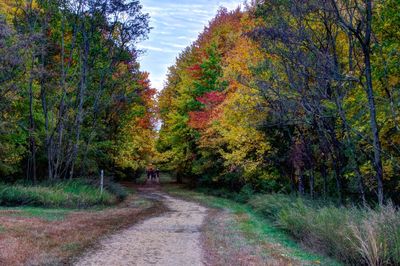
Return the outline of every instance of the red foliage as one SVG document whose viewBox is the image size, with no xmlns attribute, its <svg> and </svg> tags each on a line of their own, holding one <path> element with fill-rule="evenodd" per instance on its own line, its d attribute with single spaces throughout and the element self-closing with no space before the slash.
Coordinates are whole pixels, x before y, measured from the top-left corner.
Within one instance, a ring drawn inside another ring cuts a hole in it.
<svg viewBox="0 0 400 266">
<path fill-rule="evenodd" d="M 154 98 L 157 92 L 156 89 L 152 88 L 150 83 L 149 74 L 148 72 L 142 72 L 139 80 L 138 81 L 139 86 L 141 91 L 140 94 L 141 98 L 146 109 L 146 111 L 143 117 L 138 121 L 138 125 L 143 128 L 148 129 L 154 128 L 154 127 L 156 123 L 156 117 L 154 116 L 155 104 L 155 100 Z"/>
<path fill-rule="evenodd" d="M 209 122 L 210 118 L 210 112 L 206 111 L 196 111 L 192 112 L 189 112 L 189 126 L 195 129 L 205 129 L 207 126 Z"/>
<path fill-rule="evenodd" d="M 195 64 L 195 65 L 188 68 L 189 73 L 190 72 L 192 77 L 196 79 L 200 78 L 202 74 L 202 70 L 200 65 L 199 64 Z"/>
<path fill-rule="evenodd" d="M 224 101 L 226 97 L 224 93 L 217 91 L 214 91 L 206 93 L 202 96 L 197 98 L 197 102 L 198 101 L 206 106 L 206 109 L 214 108 L 215 107 Z"/>
<path fill-rule="evenodd" d="M 205 129 L 209 123 L 218 117 L 219 111 L 217 107 L 224 101 L 226 97 L 224 93 L 216 91 L 211 92 L 207 93 L 202 96 L 197 98 L 199 102 L 205 105 L 204 109 L 200 111 L 189 112 L 189 126 L 195 129 Z"/>
</svg>

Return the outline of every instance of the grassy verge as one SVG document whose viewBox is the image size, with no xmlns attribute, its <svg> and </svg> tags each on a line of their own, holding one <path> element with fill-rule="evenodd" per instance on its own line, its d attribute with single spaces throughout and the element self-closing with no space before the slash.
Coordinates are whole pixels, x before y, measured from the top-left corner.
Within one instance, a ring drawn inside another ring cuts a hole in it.
<svg viewBox="0 0 400 266">
<path fill-rule="evenodd" d="M 236 265 L 249 265 L 245 263 L 251 261 L 255 265 L 262 265 L 267 262 L 271 265 L 340 265 L 340 263 L 328 258 L 304 249 L 283 230 L 277 227 L 249 205 L 218 197 L 210 196 L 203 193 L 196 192 L 183 189 L 177 186 L 167 186 L 165 190 L 173 195 L 200 202 L 208 207 L 225 210 L 224 214 L 230 214 L 224 218 L 221 216 L 214 216 L 206 222 L 206 231 L 207 239 L 205 240 L 208 244 L 213 246 L 210 250 L 218 253 L 209 255 L 217 258 L 217 265 L 225 265 L 233 263 Z"/>
<path fill-rule="evenodd" d="M 0 265 L 71 265 L 74 258 L 89 248 L 94 247 L 100 238 L 152 216 L 165 211 L 165 207 L 156 202 L 150 201 L 135 194 L 130 194 L 125 200 L 116 206 L 106 208 L 102 207 L 87 209 L 72 209 L 31 207 L 27 206 L 14 208 L 0 208 Z"/>
<path fill-rule="evenodd" d="M 311 260 L 299 248 L 295 241 L 312 252 L 331 257 L 345 264 L 354 265 L 400 265 L 400 209 L 390 204 L 380 208 L 338 207 L 328 202 L 320 202 L 294 196 L 279 194 L 266 194 L 254 195 L 253 191 L 245 189 L 239 193 L 234 193 L 222 190 L 199 189 L 200 193 L 177 191 L 172 193 L 188 194 L 209 205 L 220 208 L 227 208 L 234 212 L 238 213 L 238 205 L 245 209 L 241 213 L 247 213 L 250 218 L 243 221 L 254 221 L 246 224 L 241 221 L 240 230 L 244 232 L 252 232 L 256 235 L 272 239 L 290 249 L 291 254 L 302 260 Z M 320 262 L 326 266 L 336 262 Z M 319 261 L 319 258 L 312 258 L 311 261 Z M 212 194 L 217 197 L 209 196 Z"/>
<path fill-rule="evenodd" d="M 115 184 L 110 183 L 102 194 L 97 187 L 84 180 L 73 180 L 71 181 L 65 181 L 50 185 L 43 185 L 33 186 L 0 184 L 0 206 L 27 206 L 40 207 L 67 208 L 86 208 L 98 205 L 111 205 L 126 197 L 127 193 L 122 188 Z"/>
<path fill-rule="evenodd" d="M 5 216 L 19 218 L 19 217 L 24 218 L 38 218 L 42 219 L 46 221 L 59 221 L 64 220 L 67 215 L 74 211 L 70 209 L 58 209 L 35 207 L 29 207 L 23 206 L 25 207 L 0 207 L 0 217 Z"/>
<path fill-rule="evenodd" d="M 273 222 L 278 226 L 286 231 L 309 248 L 336 258 L 348 264 L 389 265 L 400 265 L 400 213 L 398 209 L 391 205 L 376 209 L 350 207 L 350 208 L 321 204 L 306 199 L 277 194 L 256 196 L 247 203 L 255 212 Z"/>
</svg>

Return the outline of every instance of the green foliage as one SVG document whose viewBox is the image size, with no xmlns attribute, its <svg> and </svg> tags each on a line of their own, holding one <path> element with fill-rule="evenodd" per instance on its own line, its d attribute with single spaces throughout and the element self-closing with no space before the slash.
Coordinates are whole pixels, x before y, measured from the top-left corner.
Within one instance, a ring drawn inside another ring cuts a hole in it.
<svg viewBox="0 0 400 266">
<path fill-rule="evenodd" d="M 150 86 L 147 73 L 140 71 L 136 56 L 137 52 L 135 44 L 149 33 L 148 14 L 142 13 L 142 7 L 138 1 L 128 0 L 115 3 L 111 1 L 94 1 L 87 5 L 79 5 L 75 0 L 70 3 L 52 0 L 48 1 L 32 1 L 31 5 L 22 1 L 0 1 L 0 174 L 14 181 L 25 176 L 33 182 L 74 178 L 80 175 L 97 175 L 100 169 L 112 169 L 116 167 L 125 170 L 135 171 L 145 166 L 150 159 L 148 155 L 153 147 L 151 140 L 154 136 L 153 96 L 155 92 Z"/>
<path fill-rule="evenodd" d="M 125 199 L 129 194 L 129 193 L 126 188 L 121 185 L 121 184 L 113 182 L 108 182 L 105 184 L 105 188 L 108 192 L 117 197 L 118 200 L 121 201 Z"/>
<path fill-rule="evenodd" d="M 393 1 L 339 1 L 318 2 L 273 1 L 254 1 L 243 11 L 229 11 L 222 9 L 199 36 L 195 43 L 183 51 L 169 71 L 166 85 L 159 98 L 160 116 L 162 123 L 157 148 L 167 169 L 194 180 L 196 184 L 238 192 L 246 184 L 260 192 L 296 192 L 320 199 L 333 198 L 340 203 L 368 204 L 377 200 L 382 205 L 384 197 L 399 203 L 399 185 L 400 155 L 398 147 L 400 143 L 399 98 L 399 56 L 398 5 Z M 369 6 L 373 15 L 372 21 L 368 19 Z M 365 82 L 372 77 L 372 84 Z M 366 38 L 371 33 L 374 38 Z"/>
</svg>

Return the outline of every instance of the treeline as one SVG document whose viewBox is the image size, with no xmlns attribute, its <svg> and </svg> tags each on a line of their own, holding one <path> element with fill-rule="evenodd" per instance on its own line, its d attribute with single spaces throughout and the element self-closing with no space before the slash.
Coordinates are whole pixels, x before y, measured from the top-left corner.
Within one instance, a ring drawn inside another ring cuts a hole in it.
<svg viewBox="0 0 400 266">
<path fill-rule="evenodd" d="M 254 1 L 242 10 L 228 11 L 222 8 L 195 42 L 181 53 L 174 66 L 169 69 L 168 81 L 159 98 L 160 115 L 163 122 L 157 146 L 167 169 L 174 171 L 179 179 L 190 178 L 196 183 L 212 187 L 225 188 L 238 191 L 244 188 L 262 191 L 295 192 L 312 197 L 333 198 L 341 203 L 352 202 L 363 204 L 375 202 L 381 204 L 390 199 L 399 203 L 400 138 L 399 125 L 400 92 L 400 33 L 400 7 L 395 0 L 378 1 L 342 0 L 309 1 L 283 0 Z"/>
<path fill-rule="evenodd" d="M 149 31 L 147 14 L 142 13 L 139 1 L 133 0 L 24 0 L 4 1 L 0 2 L 0 172 L 1 180 L 25 179 L 31 182 L 43 180 L 57 180 L 98 174 L 99 168 L 127 175 L 133 174 L 146 164 L 146 156 L 151 152 L 153 145 L 149 136 L 153 136 L 153 96 L 155 92 L 149 85 L 148 74 L 140 71 L 137 57 L 139 52 L 136 47 L 137 42 L 146 37 Z"/>
</svg>

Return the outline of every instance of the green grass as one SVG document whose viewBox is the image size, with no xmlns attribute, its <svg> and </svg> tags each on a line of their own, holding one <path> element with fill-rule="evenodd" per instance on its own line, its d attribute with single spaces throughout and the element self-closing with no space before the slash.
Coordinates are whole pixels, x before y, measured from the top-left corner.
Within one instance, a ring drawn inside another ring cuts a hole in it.
<svg viewBox="0 0 400 266">
<path fill-rule="evenodd" d="M 338 207 L 332 204 L 317 202 L 302 198 L 279 194 L 265 194 L 253 197 L 247 204 L 258 214 L 275 224 L 312 249 L 336 258 L 348 264 L 396 265 L 400 265 L 400 213 L 398 209 L 391 205 L 375 209 L 351 207 Z"/>
<path fill-rule="evenodd" d="M 57 221 L 64 220 L 67 215 L 73 211 L 72 209 L 52 209 L 36 207 L 1 207 L 0 210 L 0 216 L 4 215 L 7 216 L 22 217 L 31 218 L 31 217 L 35 218 L 39 218 L 48 221 Z M 1 211 L 7 211 L 3 213 Z M 6 212 L 8 211 L 13 211 L 11 212 Z"/>
<path fill-rule="evenodd" d="M 283 230 L 274 225 L 273 223 L 255 211 L 250 205 L 243 204 L 227 199 L 206 195 L 202 193 L 180 189 L 175 187 L 167 187 L 166 190 L 170 193 L 174 195 L 187 198 L 198 201 L 209 207 L 227 210 L 236 216 L 245 216 L 249 219 L 238 219 L 234 226 L 244 234 L 250 243 L 258 243 L 264 241 L 281 245 L 285 251 L 284 257 L 285 256 L 301 261 L 304 265 L 314 265 L 318 264 L 325 265 L 341 265 L 340 263 L 334 260 L 306 250 L 303 248 Z M 268 249 L 264 251 L 268 253 Z"/>
<path fill-rule="evenodd" d="M 234 210 L 237 203 L 241 203 L 246 212 L 251 216 L 252 223 L 242 225 L 241 230 L 258 233 L 285 244 L 285 246 L 292 249 L 291 253 L 301 259 L 312 260 L 316 259 L 306 255 L 299 250 L 296 241 L 309 249 L 335 259 L 343 263 L 353 265 L 361 264 L 378 265 L 400 265 L 400 210 L 391 204 L 375 209 L 354 207 L 356 206 L 339 207 L 329 201 L 317 201 L 306 198 L 282 194 L 260 194 L 256 195 L 250 191 L 243 191 L 236 193 L 222 189 L 218 190 L 207 188 L 201 188 L 198 195 L 216 195 L 218 200 L 205 196 L 198 196 L 200 200 L 212 206 L 219 202 L 215 207 L 227 208 Z M 221 204 L 228 199 L 228 206 Z"/>
<path fill-rule="evenodd" d="M 58 183 L 54 185 L 45 185 L 33 186 L 0 184 L 0 206 L 23 206 L 40 207 L 63 208 L 87 208 L 100 205 L 111 205 L 117 202 L 119 197 L 107 191 L 101 193 L 97 187 L 93 186 L 82 180 L 72 180 Z"/>
</svg>

